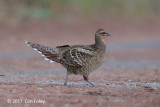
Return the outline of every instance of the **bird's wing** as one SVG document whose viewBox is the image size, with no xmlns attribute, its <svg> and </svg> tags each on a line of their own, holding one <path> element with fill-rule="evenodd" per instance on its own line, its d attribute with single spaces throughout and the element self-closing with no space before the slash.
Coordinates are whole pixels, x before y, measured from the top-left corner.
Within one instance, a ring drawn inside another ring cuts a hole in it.
<svg viewBox="0 0 160 107">
<path fill-rule="evenodd" d="M 56 47 L 55 49 L 45 46 L 38 44 L 28 41 L 25 42 L 35 50 L 39 52 L 37 53 L 43 54 L 41 55 L 46 57 L 45 60 L 50 60 L 50 62 L 57 61 L 55 62 L 59 62 L 59 56 L 56 51 Z"/>
<path fill-rule="evenodd" d="M 75 48 L 71 47 L 73 48 L 69 48 L 64 51 L 61 56 L 61 59 L 67 64 L 71 66 L 84 66 L 86 62 L 94 56 L 94 50 L 92 48 L 88 47 L 73 47 Z"/>
</svg>

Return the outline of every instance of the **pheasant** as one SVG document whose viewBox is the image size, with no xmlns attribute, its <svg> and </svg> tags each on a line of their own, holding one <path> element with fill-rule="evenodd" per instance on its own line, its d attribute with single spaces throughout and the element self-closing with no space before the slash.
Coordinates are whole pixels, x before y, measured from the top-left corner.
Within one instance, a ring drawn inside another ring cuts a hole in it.
<svg viewBox="0 0 160 107">
<path fill-rule="evenodd" d="M 40 53 L 45 57 L 45 60 L 50 60 L 50 63 L 56 62 L 59 63 L 67 69 L 66 77 L 65 80 L 64 85 L 67 85 L 68 79 L 68 75 L 75 74 L 75 75 L 79 74 L 83 76 L 84 80 L 88 82 L 90 84 L 94 86 L 94 83 L 91 82 L 88 77 L 91 72 L 96 69 L 102 64 L 102 60 L 103 60 L 106 48 L 105 39 L 106 36 L 112 36 L 108 33 L 107 33 L 102 29 L 98 29 L 96 33 L 95 34 L 95 43 L 90 45 L 71 45 L 73 46 L 68 45 L 58 46 L 54 48 L 52 48 L 38 44 L 30 42 L 31 41 L 25 41 L 26 43 Z"/>
</svg>

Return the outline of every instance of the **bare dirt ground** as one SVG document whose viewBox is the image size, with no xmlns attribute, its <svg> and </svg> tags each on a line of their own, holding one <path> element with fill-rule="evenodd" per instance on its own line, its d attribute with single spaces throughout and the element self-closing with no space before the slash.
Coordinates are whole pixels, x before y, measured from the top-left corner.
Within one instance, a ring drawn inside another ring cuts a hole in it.
<svg viewBox="0 0 160 107">
<path fill-rule="evenodd" d="M 61 21 L 57 22 L 51 21 L 44 21 L 46 22 L 36 21 L 25 22 L 17 21 L 12 21 L 8 23 L 1 23 L 0 28 L 0 107 L 43 107 L 54 107 L 58 106 L 71 107 L 75 106 L 80 107 L 89 107 L 87 106 L 95 107 L 99 106 L 106 107 L 110 106 L 115 107 L 160 107 L 160 29 L 160 20 L 154 20 L 136 21 L 116 20 L 112 21 L 109 20 L 101 22 L 95 21 L 79 21 L 81 22 L 73 21 Z M 99 28 L 104 28 L 113 35 L 109 38 L 107 38 L 107 49 L 104 61 L 102 66 L 90 75 L 90 80 L 94 82 L 97 86 L 91 86 L 86 83 L 81 76 L 77 76 L 73 75 L 69 76 L 69 86 L 63 86 L 66 70 L 60 65 L 56 63 L 51 64 L 48 62 L 43 60 L 43 58 L 31 48 L 24 43 L 24 40 L 28 40 L 49 46 L 53 46 L 68 44 L 89 44 L 94 42 L 94 33 Z"/>
</svg>

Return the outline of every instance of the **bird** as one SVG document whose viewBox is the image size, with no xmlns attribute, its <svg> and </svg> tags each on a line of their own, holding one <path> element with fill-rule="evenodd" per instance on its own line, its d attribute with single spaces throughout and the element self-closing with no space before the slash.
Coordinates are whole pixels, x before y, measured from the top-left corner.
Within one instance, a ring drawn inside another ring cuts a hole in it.
<svg viewBox="0 0 160 107">
<path fill-rule="evenodd" d="M 95 43 L 88 45 L 66 45 L 58 46 L 53 48 L 35 43 L 28 41 L 25 40 L 26 43 L 43 56 L 45 57 L 45 60 L 49 60 L 51 62 L 49 63 L 57 62 L 55 63 L 60 63 L 63 67 L 67 69 L 64 85 L 67 86 L 68 84 L 68 76 L 72 74 L 78 75 L 82 75 L 84 80 L 90 84 L 90 85 L 95 86 L 95 84 L 89 80 L 89 74 L 93 71 L 100 67 L 104 58 L 106 47 L 106 42 L 105 38 L 108 36 L 111 36 L 111 34 L 106 32 L 104 29 L 98 29 L 95 34 Z"/>
</svg>

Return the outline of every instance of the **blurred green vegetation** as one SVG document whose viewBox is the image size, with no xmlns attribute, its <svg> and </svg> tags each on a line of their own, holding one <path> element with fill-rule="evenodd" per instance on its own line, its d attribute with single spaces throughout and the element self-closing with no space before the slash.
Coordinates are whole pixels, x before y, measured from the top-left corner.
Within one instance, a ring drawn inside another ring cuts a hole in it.
<svg viewBox="0 0 160 107">
<path fill-rule="evenodd" d="M 115 14 L 123 16 L 136 17 L 151 16 L 155 16 L 160 15 L 160 0 L 0 0 L 0 20 L 2 20 L 8 18 L 12 16 L 18 16 L 24 19 L 36 18 L 37 19 L 52 19 L 65 16 L 67 14 L 72 15 L 76 15 L 82 16 L 91 17 L 99 15 L 104 15 L 106 16 Z"/>
</svg>

